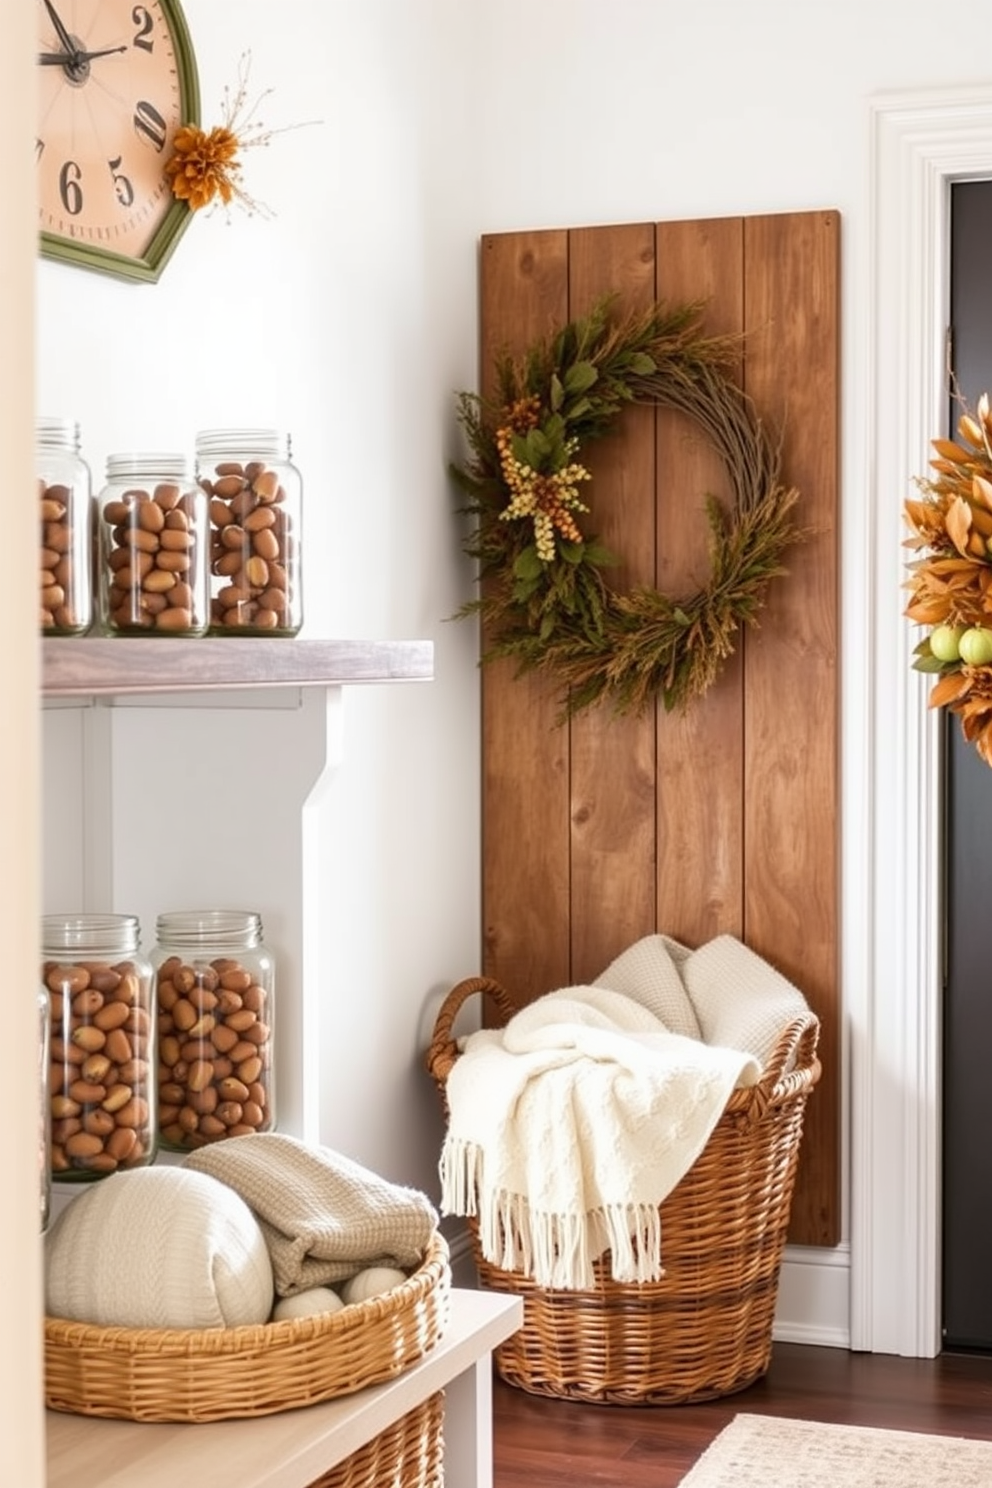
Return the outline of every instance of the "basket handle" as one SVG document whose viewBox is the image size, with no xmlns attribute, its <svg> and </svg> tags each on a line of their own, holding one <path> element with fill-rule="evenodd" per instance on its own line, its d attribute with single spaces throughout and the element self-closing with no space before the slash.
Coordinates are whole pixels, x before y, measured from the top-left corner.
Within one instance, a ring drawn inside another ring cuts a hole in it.
<svg viewBox="0 0 992 1488">
<path fill-rule="evenodd" d="M 425 1057 L 426 1066 L 442 1093 L 449 1073 L 460 1052 L 451 1033 L 458 1014 L 464 1004 L 474 995 L 489 996 L 493 999 L 500 1019 L 500 1026 L 505 1025 L 518 1009 L 501 983 L 483 975 L 462 980 L 449 991 L 438 1012 L 431 1041 Z"/>
<path fill-rule="evenodd" d="M 789 1022 L 781 1032 L 770 1054 L 759 1082 L 750 1092 L 753 1099 L 748 1110 L 752 1120 L 759 1120 L 773 1103 L 788 1090 L 790 1082 L 814 1084 L 819 1077 L 820 1067 L 816 1054 L 821 1024 L 815 1014 L 810 1013 Z"/>
</svg>

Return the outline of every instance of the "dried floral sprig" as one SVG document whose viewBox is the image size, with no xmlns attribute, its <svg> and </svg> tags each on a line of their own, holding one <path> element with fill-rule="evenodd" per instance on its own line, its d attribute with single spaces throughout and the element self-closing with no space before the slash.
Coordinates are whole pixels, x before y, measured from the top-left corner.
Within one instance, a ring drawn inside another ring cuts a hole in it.
<svg viewBox="0 0 992 1488">
<path fill-rule="evenodd" d="M 257 115 L 259 107 L 274 90 L 266 89 L 253 101 L 249 101 L 250 52 L 245 52 L 239 60 L 237 85 L 233 92 L 225 85 L 222 103 L 222 123 L 206 131 L 192 124 L 180 127 L 174 138 L 174 153 L 164 167 L 176 199 L 187 202 L 192 211 L 199 211 L 219 201 L 225 208 L 235 202 L 251 215 L 273 216 L 269 207 L 252 197 L 243 184 L 241 154 L 254 148 L 267 147 L 274 136 L 302 125 L 292 125 L 282 129 L 270 129 Z"/>
<path fill-rule="evenodd" d="M 782 554 L 801 537 L 791 517 L 799 493 L 779 480 L 779 451 L 732 376 L 740 348 L 739 337 L 706 337 L 701 328 L 702 305 L 660 306 L 619 319 L 611 297 L 529 350 L 519 362 L 503 356 L 496 363 L 497 394 L 491 403 L 472 393 L 459 394 L 458 416 L 472 452 L 469 462 L 451 469 L 477 522 L 465 550 L 480 562 L 481 596 L 463 606 L 458 615 L 480 614 L 485 634 L 483 661 L 512 656 L 520 671 L 539 670 L 562 684 L 561 719 L 604 700 L 618 713 L 642 711 L 658 697 L 667 709 L 683 708 L 711 685 L 730 653 L 739 627 L 756 624 L 770 579 L 783 572 Z M 578 486 L 591 478 L 578 456 L 583 443 L 606 433 L 627 404 L 673 407 L 693 417 L 725 462 L 735 498 L 730 511 L 714 498 L 708 498 L 712 572 L 703 590 L 677 600 L 645 586 L 623 594 L 608 586 L 604 571 L 617 561 L 595 537 L 584 535 L 576 517 L 590 509 L 579 499 Z"/>
<path fill-rule="evenodd" d="M 992 622 L 992 406 L 985 392 L 972 413 L 964 404 L 957 423 L 958 440 L 932 439 L 931 476 L 915 479 L 921 498 L 904 502 L 904 512 L 911 534 L 904 544 L 915 555 L 908 563 L 906 617 L 930 628 L 914 650 L 914 669 L 939 675 L 928 700 L 931 708 L 945 707 L 959 718 L 965 740 L 974 744 L 981 758 L 992 767 Z"/>
</svg>

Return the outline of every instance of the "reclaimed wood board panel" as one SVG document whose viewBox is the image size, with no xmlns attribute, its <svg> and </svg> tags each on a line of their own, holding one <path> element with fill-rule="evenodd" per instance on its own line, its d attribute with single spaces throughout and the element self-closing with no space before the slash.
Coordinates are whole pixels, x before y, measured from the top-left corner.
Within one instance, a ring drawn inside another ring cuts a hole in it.
<svg viewBox="0 0 992 1488">
<path fill-rule="evenodd" d="M 553 690 L 533 676 L 516 677 L 514 663 L 502 660 L 482 669 L 482 872 L 484 964 L 523 1001 L 570 981 L 570 763 L 567 733 L 555 726 L 558 708 Z M 488 238 L 483 242 L 481 264 L 481 321 L 486 330 L 480 385 L 484 398 L 492 395 L 494 359 L 504 351 L 517 354 L 568 318 L 568 232 L 546 231 Z"/>
<path fill-rule="evenodd" d="M 771 428 L 783 431 L 784 476 L 802 491 L 796 518 L 810 535 L 787 555 L 788 575 L 773 583 L 759 629 L 746 632 L 714 687 L 684 713 L 617 718 L 604 706 L 559 725 L 556 687 L 503 663 L 482 668 L 483 969 L 526 1002 L 552 988 L 593 979 L 627 944 L 657 929 L 695 946 L 721 933 L 735 934 L 801 986 L 823 1022 L 824 1078 L 811 1104 L 789 1237 L 796 1243 L 835 1245 L 840 1236 L 840 1058 L 837 710 L 837 541 L 839 218 L 833 211 L 486 235 L 481 244 L 481 388 L 488 393 L 496 354 L 520 351 L 612 292 L 626 309 L 658 300 L 704 300 L 707 329 L 742 334 L 741 381 Z M 726 472 L 691 420 L 670 411 L 636 407 L 581 455 L 592 471 L 595 529 L 622 558 L 617 584 L 650 583 L 670 593 L 693 593 L 708 573 L 704 496 L 730 494 Z"/>
<path fill-rule="evenodd" d="M 808 1110 L 802 1172 L 792 1209 L 794 1231 L 810 1243 L 835 1242 L 840 1126 L 838 763 L 837 690 L 838 656 L 838 592 L 837 527 L 839 368 L 838 298 L 839 222 L 835 213 L 753 217 L 746 222 L 745 283 L 747 346 L 744 385 L 759 409 L 768 409 L 783 428 L 783 469 L 803 494 L 799 519 L 809 535 L 788 557 L 789 579 L 772 585 L 761 626 L 749 636 L 745 652 L 745 941 L 803 989 L 822 1018 L 821 1057 L 825 1074 Z"/>
<path fill-rule="evenodd" d="M 722 933 L 743 937 L 743 671 L 739 646 L 715 685 L 688 712 L 659 713 L 657 763 L 659 864 L 656 888 L 658 928 L 693 947 Z M 659 410 L 657 417 L 659 450 L 657 587 L 667 593 L 690 593 L 703 586 L 710 571 L 705 496 L 710 493 L 728 504 L 733 494 L 726 468 L 693 421 L 675 410 Z M 742 218 L 658 224 L 656 298 L 672 303 L 706 301 L 705 329 L 713 334 L 742 335 L 744 328 Z"/>
<path fill-rule="evenodd" d="M 571 766 L 571 980 L 577 984 L 592 981 L 622 950 L 654 929 L 656 864 L 656 732 L 654 715 L 615 717 L 609 708 L 598 707 L 577 716 L 568 725 Z M 655 510 L 642 496 L 656 487 L 655 413 L 650 408 L 632 408 L 603 439 L 589 446 L 587 464 L 594 479 L 596 528 L 606 545 L 623 558 L 610 580 L 621 588 L 655 584 Z M 569 240 L 569 317 L 585 314 L 605 295 L 615 291 L 627 309 L 648 309 L 655 298 L 655 252 L 653 224 L 572 231 Z"/>
</svg>

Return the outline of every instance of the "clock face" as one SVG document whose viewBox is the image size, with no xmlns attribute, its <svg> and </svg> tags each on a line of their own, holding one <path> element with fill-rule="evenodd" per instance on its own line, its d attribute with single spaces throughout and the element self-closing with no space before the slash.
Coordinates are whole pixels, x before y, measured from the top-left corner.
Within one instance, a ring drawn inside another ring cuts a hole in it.
<svg viewBox="0 0 992 1488">
<path fill-rule="evenodd" d="M 177 0 L 36 0 L 39 13 L 37 163 L 42 254 L 129 278 L 156 279 L 189 218 L 189 207 L 175 200 L 165 170 L 179 125 L 198 123 L 198 86 L 188 31 Z"/>
</svg>

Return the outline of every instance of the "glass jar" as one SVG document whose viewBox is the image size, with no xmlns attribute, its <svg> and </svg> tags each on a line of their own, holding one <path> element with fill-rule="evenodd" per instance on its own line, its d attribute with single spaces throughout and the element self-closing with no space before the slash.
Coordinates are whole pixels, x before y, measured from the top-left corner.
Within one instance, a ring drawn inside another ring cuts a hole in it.
<svg viewBox="0 0 992 1488">
<path fill-rule="evenodd" d="M 159 1040 L 158 1095 L 158 1128 L 161 1144 L 174 1150 L 189 1150 L 229 1137 L 272 1130 L 275 1123 L 273 1039 L 275 969 L 272 957 L 264 947 L 261 919 L 257 912 L 210 910 L 162 913 L 157 919 L 157 943 L 152 952 Z"/>
<path fill-rule="evenodd" d="M 213 634 L 295 635 L 302 626 L 301 537 L 302 479 L 292 461 L 290 436 L 266 429 L 201 430 L 196 439 L 197 478 L 209 501 L 210 543 L 210 627 Z"/>
<path fill-rule="evenodd" d="M 42 981 L 50 999 L 50 1039 L 48 1063 L 51 1173 L 56 1181 L 85 1181 L 150 1164 L 155 1154 L 154 1097 L 155 1050 L 151 966 L 141 951 L 138 919 L 132 915 L 82 914 L 42 918 Z"/>
<path fill-rule="evenodd" d="M 40 626 L 46 635 L 82 635 L 92 626 L 93 614 L 91 543 L 92 534 L 91 473 L 80 452 L 80 432 L 78 422 L 55 418 L 39 418 L 36 423 L 35 462 L 40 508 Z"/>
<path fill-rule="evenodd" d="M 42 984 L 37 993 L 39 1087 L 39 1145 L 40 1227 L 43 1232 L 49 1222 L 51 1187 L 50 1164 L 51 1160 L 49 1100 L 50 1000 L 47 988 Z"/>
<path fill-rule="evenodd" d="M 209 620 L 209 589 L 207 565 L 207 499 L 189 474 L 184 456 L 172 454 L 112 454 L 107 461 L 107 483 L 97 499 L 99 625 L 107 634 L 204 635 Z"/>
</svg>

